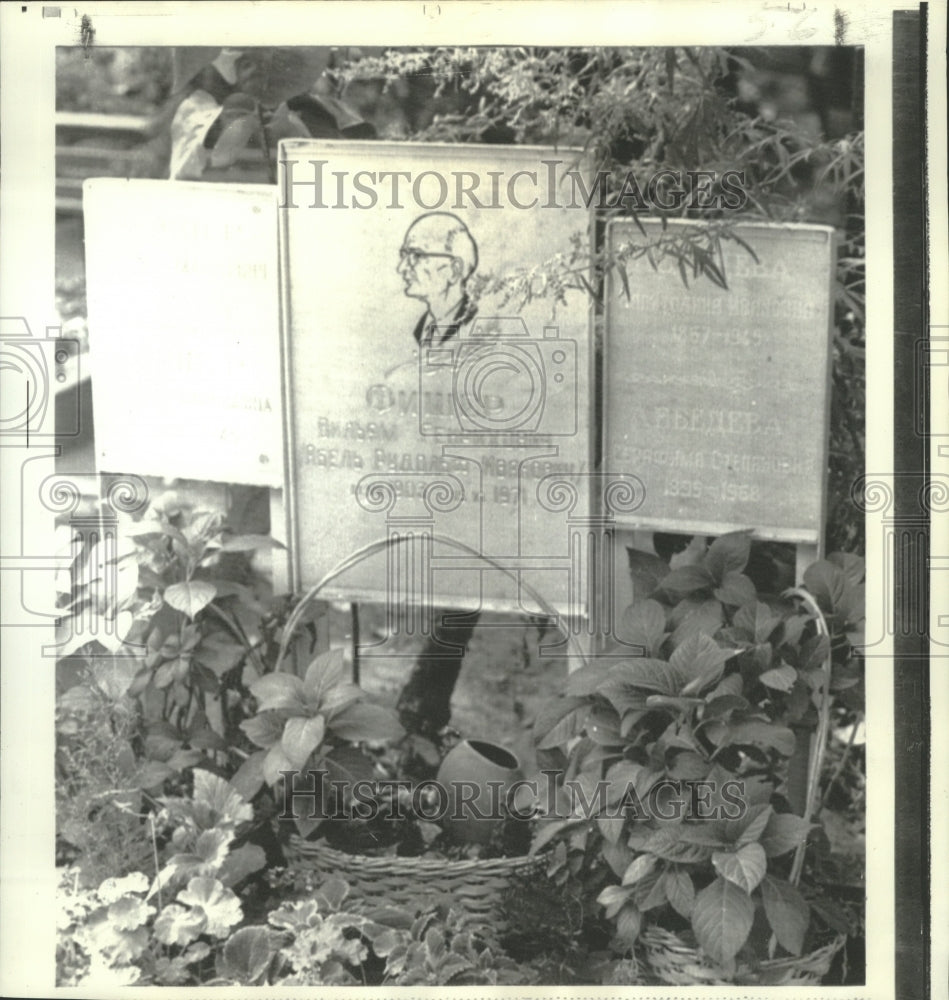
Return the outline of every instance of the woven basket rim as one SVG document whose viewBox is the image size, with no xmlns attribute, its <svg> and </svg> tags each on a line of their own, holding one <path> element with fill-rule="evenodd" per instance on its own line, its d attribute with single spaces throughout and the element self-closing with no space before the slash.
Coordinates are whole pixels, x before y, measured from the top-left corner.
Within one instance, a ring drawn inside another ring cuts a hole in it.
<svg viewBox="0 0 949 1000">
<path fill-rule="evenodd" d="M 357 864 L 368 870 L 395 870 L 433 873 L 441 871 L 458 874 L 514 869 L 542 865 L 543 859 L 538 853 L 506 857 L 488 858 L 454 859 L 435 857 L 428 855 L 409 857 L 390 855 L 369 855 L 347 852 L 331 846 L 319 840 L 307 840 L 298 834 L 291 834 L 285 853 L 288 863 L 298 859 L 291 855 L 314 857 L 318 856 L 349 865 Z"/>
<path fill-rule="evenodd" d="M 653 925 L 644 930 L 640 938 L 649 957 L 651 944 L 657 950 L 661 949 L 671 954 L 673 948 L 680 958 L 688 958 L 695 964 L 705 968 L 711 974 L 722 971 L 717 964 L 697 946 L 690 944 L 672 930 Z M 798 968 L 804 971 L 808 971 L 808 963 L 834 956 L 844 946 L 848 935 L 839 933 L 834 938 L 812 950 L 799 956 L 784 956 L 777 958 L 763 960 L 754 967 L 739 964 L 736 971 L 741 975 L 759 972 L 769 972 Z"/>
</svg>

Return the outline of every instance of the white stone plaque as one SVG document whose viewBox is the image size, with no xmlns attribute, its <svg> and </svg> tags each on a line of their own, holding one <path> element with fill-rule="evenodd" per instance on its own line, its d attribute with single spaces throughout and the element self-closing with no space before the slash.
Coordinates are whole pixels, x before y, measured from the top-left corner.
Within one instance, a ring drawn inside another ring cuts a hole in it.
<svg viewBox="0 0 949 1000">
<path fill-rule="evenodd" d="M 539 609 L 525 588 L 533 587 L 553 606 L 578 610 L 583 558 L 571 537 L 589 517 L 591 358 L 588 296 L 575 275 L 561 302 L 544 285 L 543 269 L 568 264 L 578 239 L 587 247 L 589 214 L 577 179 L 585 180 L 576 151 L 533 148 L 313 141 L 283 143 L 280 217 L 285 285 L 285 381 L 287 392 L 289 538 L 296 586 L 313 585 L 342 560 L 378 540 L 393 538 L 388 549 L 361 560 L 335 585 L 340 596 L 425 605 Z"/>
<path fill-rule="evenodd" d="M 84 184 L 87 289 L 97 462 L 100 470 L 275 487 L 282 485 L 276 211 L 276 188 L 261 185 L 245 186 L 147 180 L 93 179 Z"/>
</svg>

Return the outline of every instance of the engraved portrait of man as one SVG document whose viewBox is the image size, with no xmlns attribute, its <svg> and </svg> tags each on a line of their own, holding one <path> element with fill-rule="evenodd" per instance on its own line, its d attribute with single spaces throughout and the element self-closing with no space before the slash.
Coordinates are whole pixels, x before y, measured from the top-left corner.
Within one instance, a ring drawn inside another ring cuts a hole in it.
<svg viewBox="0 0 949 1000">
<path fill-rule="evenodd" d="M 418 217 L 406 232 L 400 249 L 397 270 L 404 283 L 404 295 L 425 302 L 426 310 L 419 319 L 413 331 L 414 338 L 420 347 L 437 346 L 453 337 L 474 319 L 477 310 L 466 289 L 467 282 L 478 266 L 477 244 L 463 221 L 452 213 L 433 211 Z"/>
</svg>

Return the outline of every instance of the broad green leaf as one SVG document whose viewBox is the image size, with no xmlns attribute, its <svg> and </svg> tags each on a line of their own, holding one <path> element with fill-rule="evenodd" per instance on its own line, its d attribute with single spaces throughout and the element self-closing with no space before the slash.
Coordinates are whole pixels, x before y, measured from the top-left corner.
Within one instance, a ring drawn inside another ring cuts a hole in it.
<svg viewBox="0 0 949 1000">
<path fill-rule="evenodd" d="M 611 885 L 604 888 L 597 897 L 597 902 L 605 908 L 605 916 L 610 919 L 614 917 L 625 904 L 632 894 L 632 887 Z"/>
<path fill-rule="evenodd" d="M 800 955 L 803 949 L 804 939 L 810 919 L 810 908 L 807 902 L 797 889 L 789 883 L 768 876 L 761 882 L 761 893 L 765 914 L 779 944 L 793 955 Z"/>
<path fill-rule="evenodd" d="M 311 755 L 322 742 L 326 730 L 325 721 L 320 714 L 310 718 L 297 717 L 287 720 L 281 741 L 281 747 L 292 764 L 298 768 L 302 768 Z"/>
<path fill-rule="evenodd" d="M 572 697 L 586 697 L 592 695 L 609 674 L 610 666 L 603 664 L 590 664 L 569 674 L 563 689 L 566 695 Z"/>
<path fill-rule="evenodd" d="M 642 646 L 646 657 L 652 657 L 657 654 L 665 636 L 666 617 L 662 606 L 654 600 L 643 600 L 635 603 L 624 611 L 618 632 L 626 642 Z"/>
<path fill-rule="evenodd" d="M 605 776 L 609 786 L 607 793 L 607 805 L 615 805 L 621 801 L 630 785 L 634 787 L 645 769 L 643 765 L 632 761 L 622 760 L 610 766 Z"/>
<path fill-rule="evenodd" d="M 343 878 L 332 877 L 322 882 L 318 891 L 314 898 L 322 912 L 339 910 L 350 891 L 349 885 Z"/>
<path fill-rule="evenodd" d="M 797 671 L 786 663 L 780 666 L 763 672 L 759 677 L 760 682 L 767 687 L 787 693 L 792 689 L 797 679 Z"/>
<path fill-rule="evenodd" d="M 625 886 L 633 885 L 652 872 L 658 860 L 657 857 L 651 854 L 642 854 L 634 859 L 623 874 L 622 883 Z"/>
<path fill-rule="evenodd" d="M 779 856 L 793 850 L 806 841 L 807 837 L 812 825 L 801 817 L 791 813 L 775 813 L 770 818 L 760 839 L 760 843 L 768 857 Z"/>
<path fill-rule="evenodd" d="M 258 703 L 258 712 L 277 710 L 287 711 L 299 715 L 308 715 L 308 705 L 304 693 L 304 687 L 299 678 L 292 674 L 280 672 L 265 675 L 250 685 L 250 690 Z"/>
<path fill-rule="evenodd" d="M 140 872 L 134 872 L 124 877 L 109 877 L 102 881 L 97 890 L 97 894 L 103 903 L 112 903 L 126 895 L 146 892 L 149 884 L 145 875 Z"/>
<path fill-rule="evenodd" d="M 216 590 L 214 585 L 206 581 L 194 580 L 172 584 L 165 589 L 163 596 L 166 603 L 173 608 L 193 618 L 216 597 Z"/>
<path fill-rule="evenodd" d="M 843 597 L 847 584 L 847 576 L 840 567 L 826 560 L 821 560 L 811 564 L 804 572 L 804 584 L 806 588 L 814 597 L 824 614 L 834 614 L 838 609 L 838 605 Z"/>
<path fill-rule="evenodd" d="M 758 719 L 749 719 L 728 726 L 723 738 L 719 744 L 719 747 L 748 744 L 772 748 L 788 758 L 795 752 L 795 738 L 793 732 L 788 728 Z"/>
<path fill-rule="evenodd" d="M 670 567 L 674 570 L 688 566 L 702 566 L 708 548 L 703 535 L 694 535 L 690 539 L 685 549 L 671 555 L 669 561 Z"/>
<path fill-rule="evenodd" d="M 738 821 L 740 832 L 736 842 L 740 845 L 759 842 L 761 837 L 773 814 L 773 809 L 769 804 L 749 805 L 744 816 Z"/>
<path fill-rule="evenodd" d="M 695 897 L 691 918 L 692 928 L 701 947 L 717 963 L 727 963 L 735 956 L 747 939 L 754 919 L 754 904 L 748 894 L 733 883 L 719 876 Z"/>
<path fill-rule="evenodd" d="M 265 853 L 259 845 L 246 843 L 231 851 L 220 866 L 217 876 L 226 887 L 233 887 L 252 874 L 264 868 L 267 862 Z"/>
<path fill-rule="evenodd" d="M 135 787 L 147 790 L 156 788 L 175 773 L 173 768 L 167 763 L 156 761 L 146 761 L 135 777 L 134 782 Z"/>
<path fill-rule="evenodd" d="M 674 598 L 682 597 L 705 590 L 710 590 L 715 582 L 710 573 L 702 566 L 691 565 L 672 570 L 661 582 L 661 589 Z"/>
<path fill-rule="evenodd" d="M 660 694 L 673 695 L 677 693 L 675 675 L 669 663 L 663 660 L 648 658 L 635 658 L 615 665 L 610 672 L 610 682 L 618 681 L 641 689 L 654 691 Z"/>
<path fill-rule="evenodd" d="M 601 834 L 609 845 L 614 845 L 618 844 L 623 833 L 625 825 L 625 818 L 621 815 L 613 816 L 609 815 L 598 816 L 596 821 Z"/>
<path fill-rule="evenodd" d="M 282 737 L 286 721 L 283 715 L 276 712 L 265 712 L 257 715 L 240 723 L 240 727 L 254 744 L 266 750 L 278 743 Z"/>
<path fill-rule="evenodd" d="M 684 840 L 681 835 L 682 826 L 667 826 L 654 832 L 641 844 L 641 848 L 657 856 L 663 860 L 687 864 L 694 864 L 708 861 L 718 844 L 697 844 Z"/>
<path fill-rule="evenodd" d="M 587 718 L 585 725 L 586 733 L 589 739 L 597 745 L 610 747 L 619 745 L 623 742 L 620 732 L 620 720 L 617 714 L 611 707 L 597 703 Z"/>
<path fill-rule="evenodd" d="M 205 769 L 198 769 L 194 773 L 193 803 L 207 811 L 211 823 L 227 823 L 235 826 L 253 819 L 253 809 L 231 783 Z"/>
<path fill-rule="evenodd" d="M 750 894 L 765 876 L 767 865 L 765 852 L 759 843 L 747 843 L 734 852 L 716 852 L 712 857 L 712 864 L 720 875 Z"/>
<path fill-rule="evenodd" d="M 155 671 L 153 681 L 156 688 L 163 690 L 171 685 L 175 679 L 175 671 L 179 661 L 177 658 L 160 665 Z"/>
<path fill-rule="evenodd" d="M 580 818 L 566 819 L 541 819 L 537 823 L 536 831 L 530 847 L 530 854 L 535 854 L 565 830 L 569 830 L 586 821 Z"/>
<path fill-rule="evenodd" d="M 142 899 L 132 895 L 127 895 L 109 904 L 108 910 L 109 919 L 113 926 L 121 931 L 132 931 L 144 925 L 155 910 Z"/>
<path fill-rule="evenodd" d="M 220 977 L 235 980 L 241 985 L 259 985 L 276 950 L 270 931 L 265 926 L 246 926 L 235 931 L 225 942 L 216 971 Z"/>
<path fill-rule="evenodd" d="M 627 547 L 630 574 L 632 583 L 633 599 L 637 601 L 647 597 L 655 592 L 661 581 L 670 571 L 670 566 L 660 558 L 650 553 L 643 552 L 633 548 Z M 621 633 L 622 637 L 626 638 L 625 633 Z"/>
<path fill-rule="evenodd" d="M 193 748 L 220 751 L 227 750 L 227 743 L 209 724 L 205 717 L 200 727 L 196 728 L 192 725 L 188 740 Z"/>
<path fill-rule="evenodd" d="M 236 666 L 245 654 L 244 647 L 220 633 L 215 633 L 202 640 L 195 653 L 195 658 L 201 663 L 213 671 L 215 675 L 219 677 Z"/>
<path fill-rule="evenodd" d="M 710 702 L 718 698 L 733 696 L 741 696 L 743 689 L 743 681 L 740 673 L 735 672 L 729 674 L 723 678 L 707 697 Z"/>
<path fill-rule="evenodd" d="M 721 584 L 729 572 L 742 572 L 747 564 L 751 548 L 751 535 L 749 531 L 740 531 L 726 534 L 715 539 L 709 547 L 704 559 L 704 566 L 716 583 Z"/>
<path fill-rule="evenodd" d="M 799 666 L 802 671 L 821 669 L 830 656 L 831 648 L 829 639 L 826 635 L 820 634 L 810 638 L 802 644 Z"/>
<path fill-rule="evenodd" d="M 326 769 L 327 781 L 343 781 L 352 784 L 358 781 L 370 781 L 375 773 L 372 759 L 368 754 L 358 747 L 343 744 L 335 747 L 324 757 L 322 766 Z"/>
<path fill-rule="evenodd" d="M 265 106 L 274 107 L 295 96 L 309 93 L 329 64 L 330 54 L 326 47 L 306 46 L 282 46 L 278 47 L 255 47 L 244 50 L 253 61 L 255 71 L 249 83 L 243 85 L 246 92 L 261 101 Z"/>
<path fill-rule="evenodd" d="M 704 778 L 708 770 L 708 764 L 704 758 L 694 751 L 683 751 L 675 754 L 672 763 L 668 765 L 667 770 L 669 777 L 682 781 L 697 781 Z"/>
<path fill-rule="evenodd" d="M 202 831 L 195 841 L 194 854 L 200 861 L 202 866 L 206 866 L 205 871 L 216 869 L 221 865 L 228 854 L 229 846 L 234 837 L 233 830 L 215 828 Z"/>
<path fill-rule="evenodd" d="M 678 867 L 668 869 L 664 874 L 663 879 L 668 900 L 677 913 L 686 919 L 690 919 L 694 903 L 695 893 L 691 878 L 687 872 Z"/>
<path fill-rule="evenodd" d="M 744 698 L 733 694 L 716 694 L 723 687 L 724 681 L 708 696 L 703 718 L 707 720 L 716 719 L 727 722 L 735 712 L 743 713 L 751 711 L 750 703 Z M 726 680 L 736 676 L 741 676 L 732 673 Z"/>
<path fill-rule="evenodd" d="M 224 887 L 218 879 L 207 877 L 195 877 L 189 881 L 187 889 L 180 891 L 177 897 L 178 902 L 202 911 L 206 919 L 205 933 L 218 937 L 229 937 L 230 929 L 242 919 L 242 912 L 239 899 L 231 890 Z"/>
<path fill-rule="evenodd" d="M 745 605 L 756 600 L 757 592 L 753 582 L 745 574 L 737 572 L 728 572 L 720 585 L 714 589 L 713 596 L 726 605 L 734 607 Z"/>
<path fill-rule="evenodd" d="M 537 749 L 550 749 L 564 745 L 571 739 L 582 731 L 584 723 L 592 707 L 587 701 L 579 699 L 563 699 L 567 704 L 565 713 L 557 719 L 537 742 Z"/>
<path fill-rule="evenodd" d="M 350 704 L 339 711 L 332 720 L 331 729 L 335 736 L 350 742 L 380 742 L 400 739 L 404 735 L 404 731 L 394 712 L 390 709 L 363 701 Z"/>
<path fill-rule="evenodd" d="M 640 933 L 642 922 L 642 915 L 638 907 L 631 903 L 627 903 L 619 912 L 616 923 L 617 937 L 626 948 L 631 948 L 635 943 Z"/>
<path fill-rule="evenodd" d="M 273 786 L 282 776 L 282 772 L 297 770 L 284 751 L 281 744 L 277 743 L 267 751 L 262 763 L 262 772 L 266 783 Z"/>
<path fill-rule="evenodd" d="M 205 929 L 207 921 L 203 911 L 199 909 L 187 908 L 174 903 L 164 907 L 154 922 L 153 932 L 157 940 L 163 944 L 181 947 L 195 941 Z"/>
<path fill-rule="evenodd" d="M 365 692 L 357 685 L 346 682 L 342 682 L 329 690 L 323 698 L 320 706 L 321 712 L 330 722 L 335 715 L 353 702 L 361 700 L 365 696 Z"/>
<path fill-rule="evenodd" d="M 168 759 L 167 763 L 174 771 L 179 772 L 195 765 L 204 759 L 202 752 L 196 749 L 178 749 Z"/>
<path fill-rule="evenodd" d="M 303 684 L 303 690 L 306 703 L 313 709 L 320 709 L 322 699 L 337 685 L 348 680 L 343 649 L 332 649 L 317 656 L 308 667 Z"/>
<path fill-rule="evenodd" d="M 674 697 L 663 695 L 650 695 L 647 699 L 647 706 L 651 709 L 667 709 L 675 713 L 685 713 L 698 706 L 704 704 L 701 698 Z"/>
<path fill-rule="evenodd" d="M 613 844 L 606 842 L 601 846 L 601 855 L 616 876 L 621 878 L 626 869 L 633 859 L 633 853 L 624 842 Z"/>
<path fill-rule="evenodd" d="M 264 776 L 263 765 L 266 754 L 259 749 L 256 753 L 252 753 L 237 770 L 236 774 L 231 778 L 231 783 L 239 796 L 249 802 L 258 793 L 264 782 Z M 273 742 L 276 743 L 280 736 L 279 732 Z M 272 742 L 269 746 L 273 746 Z"/>
<path fill-rule="evenodd" d="M 669 641 L 674 648 L 693 637 L 700 635 L 711 637 L 718 632 L 724 619 L 722 606 L 718 599 L 711 599 L 700 602 L 684 602 L 683 615 L 678 619 Z"/>
<path fill-rule="evenodd" d="M 721 648 L 713 639 L 706 635 L 698 634 L 686 640 L 673 651 L 669 663 L 677 679 L 678 694 L 686 696 L 696 695 L 706 688 L 717 683 L 721 677 L 725 663 L 734 654 L 734 650 Z"/>
<path fill-rule="evenodd" d="M 782 620 L 781 616 L 773 612 L 768 605 L 760 601 L 746 603 L 736 611 L 733 620 L 733 625 L 743 630 L 747 635 L 749 640 L 759 644 L 767 641 Z"/>
<path fill-rule="evenodd" d="M 665 904 L 668 900 L 666 890 L 665 873 L 654 873 L 636 885 L 635 902 L 641 911 L 645 912 Z"/>
</svg>

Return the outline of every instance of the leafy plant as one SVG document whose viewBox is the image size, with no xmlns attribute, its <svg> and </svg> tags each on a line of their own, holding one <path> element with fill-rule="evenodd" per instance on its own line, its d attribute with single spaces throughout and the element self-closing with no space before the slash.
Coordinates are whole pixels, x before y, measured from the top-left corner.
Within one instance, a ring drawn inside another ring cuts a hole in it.
<svg viewBox="0 0 949 1000">
<path fill-rule="evenodd" d="M 403 934 L 388 953 L 386 967 L 386 981 L 396 985 L 525 985 L 536 981 L 536 976 L 513 961 L 494 943 L 483 940 L 459 923 L 456 911 L 436 911 L 422 915 L 414 921 L 408 934 Z"/>
<path fill-rule="evenodd" d="M 842 556 L 812 566 L 804 579 L 829 616 L 833 638 L 827 639 L 814 599 L 800 600 L 796 592 L 763 601 L 745 570 L 751 544 L 747 532 L 718 537 L 696 563 L 667 572 L 651 596 L 635 603 L 626 612 L 624 638 L 642 647 L 643 656 L 587 666 L 569 676 L 563 693 L 535 722 L 538 748 L 561 753 L 566 766 L 561 817 L 541 822 L 533 849 L 556 840 L 550 868 L 558 878 L 583 877 L 615 928 L 614 946 L 621 952 L 632 948 L 646 922 L 657 922 L 677 931 L 685 927 L 710 958 L 728 970 L 743 949 L 761 960 L 777 947 L 800 956 L 812 927 L 811 908 L 797 886 L 813 805 L 813 786 L 800 815 L 790 810 L 789 762 L 813 725 L 824 719 L 817 741 L 827 739 L 827 709 L 836 680 L 827 670 L 833 655 L 846 689 L 852 675 L 849 640 L 862 617 L 862 561 Z"/>
<path fill-rule="evenodd" d="M 610 270 L 620 286 L 628 287 L 627 262 L 643 255 L 656 264 L 667 255 L 677 262 L 685 283 L 702 274 L 717 285 L 727 285 L 728 277 L 719 266 L 721 241 L 734 239 L 734 222 L 751 220 L 832 224 L 838 228 L 841 245 L 837 263 L 830 466 L 832 500 L 828 514 L 828 549 L 862 550 L 863 526 L 850 498 L 850 487 L 863 472 L 865 445 L 865 369 L 864 139 L 856 107 L 852 133 L 827 138 L 790 119 L 765 114 L 738 99 L 736 84 L 753 76 L 767 55 L 763 50 L 708 47 L 512 47 L 392 48 L 341 68 L 344 81 L 376 81 L 390 97 L 406 90 L 430 112 L 406 115 L 407 132 L 393 137 L 422 141 L 537 144 L 584 150 L 594 168 L 610 178 L 596 207 L 598 224 L 613 216 L 653 215 L 701 220 L 701 224 L 654 238 L 642 237 L 608 252 L 579 233 L 569 250 L 535 262 L 518 274 L 480 275 L 469 292 L 493 293 L 514 309 L 537 297 L 550 301 L 552 309 L 568 294 L 588 295 L 602 308 L 603 276 Z M 685 199 L 646 204 L 632 192 L 644 192 L 665 170 L 682 177 L 690 171 L 710 171 L 713 198 L 726 170 L 739 170 L 749 201 L 738 211 L 698 208 Z"/>
<path fill-rule="evenodd" d="M 332 650 L 315 657 L 303 678 L 282 671 L 266 674 L 251 685 L 251 692 L 257 701 L 257 713 L 240 726 L 259 749 L 242 766 L 241 779 L 253 793 L 264 783 L 274 785 L 286 771 L 295 773 L 330 768 L 351 778 L 363 776 L 349 773 L 343 760 L 332 752 L 347 744 L 378 743 L 399 738 L 403 731 L 394 712 L 368 701 L 362 689 L 349 681 L 342 650 Z M 319 823 L 319 819 L 305 825 L 312 831 Z"/>
<path fill-rule="evenodd" d="M 203 962 L 243 919 L 243 908 L 234 888 L 265 864 L 262 850 L 253 845 L 232 846 L 241 829 L 252 818 L 252 810 L 226 781 L 206 771 L 197 770 L 193 796 L 164 799 L 164 807 L 152 825 L 154 850 L 157 858 L 157 831 L 169 827 L 173 830 L 166 851 L 170 855 L 163 869 L 151 881 L 139 870 L 125 876 L 107 878 L 94 890 L 80 888 L 76 871 L 65 869 L 61 886 L 58 957 L 62 985 L 94 986 L 140 984 L 181 985 L 201 981 Z"/>
</svg>

